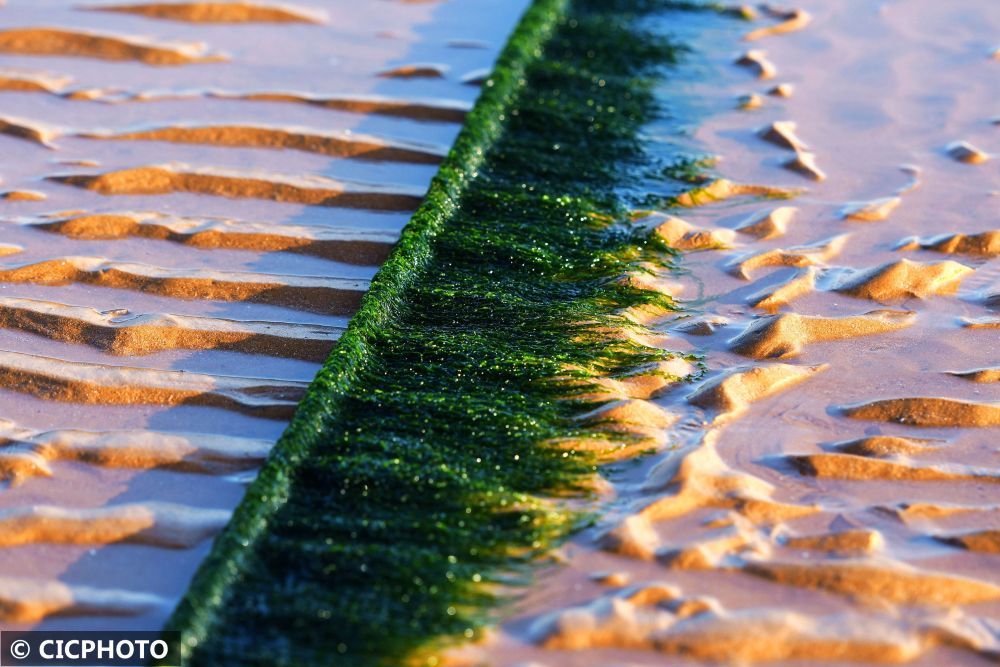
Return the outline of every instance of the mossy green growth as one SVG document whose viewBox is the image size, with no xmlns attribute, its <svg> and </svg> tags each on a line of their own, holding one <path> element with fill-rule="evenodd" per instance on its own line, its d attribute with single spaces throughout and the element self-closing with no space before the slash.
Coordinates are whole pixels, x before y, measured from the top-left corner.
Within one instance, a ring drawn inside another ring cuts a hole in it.
<svg viewBox="0 0 1000 667">
<path fill-rule="evenodd" d="M 416 660 L 447 638 L 472 637 L 487 618 L 496 586 L 567 535 L 582 519 L 549 498 L 569 492 L 584 492 L 596 458 L 549 444 L 558 439 L 600 436 L 600 425 L 583 426 L 576 418 L 595 403 L 572 395 L 594 377 L 618 374 L 670 354 L 608 335 L 608 329 L 633 327 L 619 311 L 642 304 L 673 308 L 668 296 L 629 287 L 617 278 L 670 260 L 665 248 L 631 228 L 617 187 L 650 166 L 639 143 L 639 130 L 655 111 L 651 77 L 675 58 L 676 47 L 639 29 L 637 16 L 620 13 L 647 3 L 616 0 L 613 12 L 603 0 L 536 0 L 516 30 L 454 148 L 348 330 L 316 379 L 295 418 L 198 574 L 168 627 L 183 630 L 187 665 L 396 665 Z"/>
</svg>

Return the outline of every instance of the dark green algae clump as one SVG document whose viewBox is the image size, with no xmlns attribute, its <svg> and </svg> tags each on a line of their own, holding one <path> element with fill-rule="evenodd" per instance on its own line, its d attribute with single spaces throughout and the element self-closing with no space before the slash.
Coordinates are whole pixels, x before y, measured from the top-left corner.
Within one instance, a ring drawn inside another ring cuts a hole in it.
<svg viewBox="0 0 1000 667">
<path fill-rule="evenodd" d="M 596 406 L 586 395 L 588 379 L 618 374 L 670 355 L 607 332 L 642 328 L 620 315 L 631 306 L 674 307 L 667 296 L 634 288 L 620 277 L 669 262 L 670 250 L 631 228 L 620 188 L 651 163 L 643 151 L 639 131 L 655 112 L 653 80 L 676 57 L 677 47 L 640 29 L 641 13 L 671 6 L 639 0 L 536 0 L 525 15 L 429 193 L 263 469 L 206 560 L 168 627 L 183 630 L 187 665 L 392 665 L 435 662 L 434 650 L 453 638 L 470 638 L 489 617 L 499 587 L 579 525 L 581 516 L 551 498 L 585 492 L 599 458 L 550 444 L 568 438 L 608 438 L 599 424 L 584 428 L 574 418 Z"/>
</svg>

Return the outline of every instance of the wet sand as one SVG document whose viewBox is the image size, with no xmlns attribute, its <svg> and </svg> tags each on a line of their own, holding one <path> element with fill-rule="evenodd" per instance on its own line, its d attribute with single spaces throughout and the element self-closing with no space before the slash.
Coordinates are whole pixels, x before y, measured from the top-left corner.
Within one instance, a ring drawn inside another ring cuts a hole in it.
<svg viewBox="0 0 1000 667">
<path fill-rule="evenodd" d="M 997 61 L 991 57 L 1000 23 L 996 5 L 980 2 L 804 0 L 793 7 L 753 8 L 758 20 L 749 24 L 717 17 L 665 16 L 654 27 L 692 44 L 694 52 L 660 91 L 667 108 L 691 129 L 691 137 L 676 137 L 676 120 L 650 127 L 650 137 L 669 137 L 691 153 L 717 155 L 719 180 L 680 197 L 677 210 L 637 213 L 637 219 L 684 252 L 679 275 L 662 277 L 661 288 L 676 294 L 686 312 L 657 322 L 663 348 L 704 354 L 708 371 L 693 383 L 666 383 L 612 404 L 611 420 L 659 449 L 655 454 L 605 466 L 598 524 L 574 538 L 536 575 L 485 641 L 452 654 L 454 664 L 578 666 L 688 664 L 840 664 L 993 665 L 1000 655 L 1000 570 L 997 559 L 1000 515 L 998 294 L 997 150 Z M 763 199 L 769 188 L 803 191 L 785 202 Z"/>
<path fill-rule="evenodd" d="M 0 627 L 18 628 L 158 629 L 167 618 L 337 338 L 430 182 L 479 90 L 469 82 L 491 65 L 527 2 L 252 2 L 113 3 L 13 0 L 0 6 L 0 226 L 0 385 Z"/>
</svg>

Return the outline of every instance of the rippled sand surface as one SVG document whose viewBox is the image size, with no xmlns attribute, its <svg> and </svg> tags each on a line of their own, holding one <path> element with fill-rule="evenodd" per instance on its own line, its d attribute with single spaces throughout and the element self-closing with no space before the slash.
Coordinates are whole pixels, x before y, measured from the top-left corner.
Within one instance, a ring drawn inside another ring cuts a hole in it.
<svg viewBox="0 0 1000 667">
<path fill-rule="evenodd" d="M 455 654 L 459 664 L 579 666 L 706 664 L 846 665 L 851 664 L 985 665 L 1000 660 L 1000 455 L 1000 377 L 998 225 L 997 127 L 1000 5 L 989 2 L 802 0 L 793 6 L 754 6 L 752 24 L 719 17 L 665 14 L 653 27 L 691 42 L 695 50 L 663 86 L 661 98 L 675 117 L 696 108 L 687 150 L 720 157 L 715 179 L 680 197 L 678 209 L 636 212 L 636 219 L 684 252 L 673 291 L 688 311 L 658 323 L 662 347 L 704 353 L 708 372 L 694 384 L 678 383 L 613 403 L 608 418 L 657 446 L 656 454 L 606 467 L 599 522 L 570 542 L 525 590 L 491 638 Z M 651 128 L 651 136 L 674 136 L 676 125 Z M 761 197 L 768 194 L 795 195 L 781 203 Z"/>
<path fill-rule="evenodd" d="M 527 2 L 491 0 L 440 2 L 305 0 L 301 2 L 78 2 L 66 0 L 12 0 L 0 5 L 0 389 L 0 622 L 3 627 L 156 629 L 163 623 L 335 341 L 424 193 L 478 92 L 478 86 Z"/>
</svg>

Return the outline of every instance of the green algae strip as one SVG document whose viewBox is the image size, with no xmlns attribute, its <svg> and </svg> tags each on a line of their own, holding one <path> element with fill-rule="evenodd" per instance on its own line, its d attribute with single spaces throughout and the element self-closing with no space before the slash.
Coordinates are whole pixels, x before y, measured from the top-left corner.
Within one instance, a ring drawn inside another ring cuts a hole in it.
<svg viewBox="0 0 1000 667">
<path fill-rule="evenodd" d="M 554 445 L 572 438 L 628 439 L 575 419 L 597 405 L 587 383 L 671 356 L 613 333 L 643 328 L 622 315 L 624 308 L 674 308 L 669 298 L 620 279 L 670 262 L 671 251 L 629 225 L 629 210 L 615 190 L 649 166 L 638 133 L 655 112 L 653 77 L 676 57 L 675 46 L 640 29 L 641 13 L 671 5 L 640 0 L 536 0 L 521 20 L 431 188 L 276 447 L 200 569 L 167 627 L 183 631 L 186 665 L 365 665 L 436 664 L 435 650 L 452 640 L 474 637 L 504 594 L 498 590 L 581 523 L 582 516 L 552 498 L 585 494 L 601 455 Z"/>
</svg>

